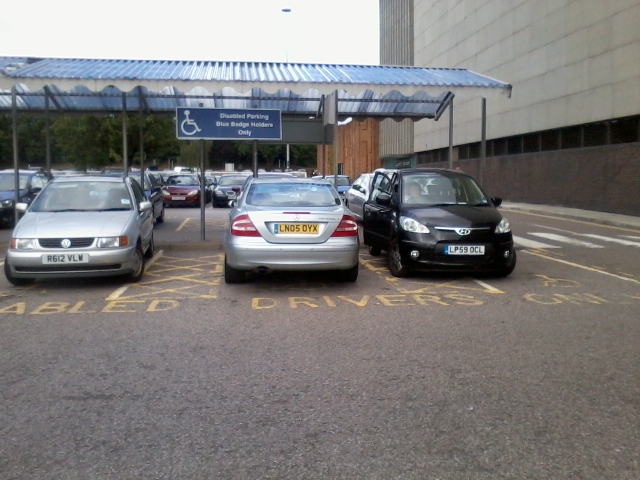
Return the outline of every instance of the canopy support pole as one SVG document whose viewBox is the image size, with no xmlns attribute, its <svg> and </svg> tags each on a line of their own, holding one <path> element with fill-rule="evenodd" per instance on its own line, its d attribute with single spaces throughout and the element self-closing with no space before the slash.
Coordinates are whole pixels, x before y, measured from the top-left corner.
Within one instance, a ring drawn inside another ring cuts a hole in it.
<svg viewBox="0 0 640 480">
<path fill-rule="evenodd" d="M 454 126 L 453 119 L 454 115 L 453 108 L 453 98 L 451 98 L 449 105 L 449 134 L 448 165 L 448 169 L 453 169 L 453 124 Z"/>
<path fill-rule="evenodd" d="M 258 144 L 257 140 L 253 140 L 252 160 L 252 164 L 253 176 L 256 177 L 258 176 Z"/>
<path fill-rule="evenodd" d="M 14 177 L 15 200 L 13 205 L 14 213 L 14 224 L 17 223 L 18 215 L 16 207 L 17 204 L 20 200 L 19 193 L 20 190 L 19 185 L 19 164 L 18 160 L 19 156 L 18 151 L 18 139 L 17 116 L 17 95 L 16 86 L 14 85 L 11 90 L 12 98 L 12 122 L 13 144 L 13 156 L 14 170 L 15 172 Z"/>
<path fill-rule="evenodd" d="M 51 150 L 50 127 L 50 110 L 49 105 L 50 97 L 48 87 L 44 86 L 45 98 L 45 137 L 46 159 L 46 172 L 50 179 L 51 176 Z"/>
<path fill-rule="evenodd" d="M 139 130 L 139 144 L 140 166 L 140 184 L 144 191 L 145 188 L 145 184 L 144 180 L 145 176 L 144 161 L 144 124 L 143 103 L 142 94 L 139 88 Z M 152 185 L 149 185 L 149 188 L 152 189 Z"/>
<path fill-rule="evenodd" d="M 128 176 L 129 167 L 128 162 L 128 152 L 127 129 L 127 110 L 126 93 L 122 92 L 122 124 L 123 146 L 123 157 L 124 177 Z"/>
<path fill-rule="evenodd" d="M 481 139 L 480 160 L 479 177 L 480 185 L 484 187 L 484 177 L 486 154 L 486 125 L 487 127 L 486 118 L 486 98 L 482 96 L 481 103 Z"/>
<path fill-rule="evenodd" d="M 201 241 L 205 241 L 205 210 L 206 202 L 205 179 L 204 171 L 205 165 L 205 141 L 201 139 L 200 172 L 200 206 L 201 214 L 200 218 L 201 228 Z"/>
</svg>

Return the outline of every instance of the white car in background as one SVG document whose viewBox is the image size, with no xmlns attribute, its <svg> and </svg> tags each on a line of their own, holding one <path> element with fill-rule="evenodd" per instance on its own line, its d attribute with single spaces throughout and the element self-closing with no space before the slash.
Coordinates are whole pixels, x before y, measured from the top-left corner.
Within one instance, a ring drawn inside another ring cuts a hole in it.
<svg viewBox="0 0 640 480">
<path fill-rule="evenodd" d="M 361 174 L 353 183 L 349 189 L 345 192 L 345 204 L 349 209 L 357 220 L 361 222 L 363 219 L 363 205 L 368 200 L 371 189 L 371 183 L 376 172 L 392 172 L 396 170 L 394 169 L 377 168 L 374 172 Z"/>
</svg>

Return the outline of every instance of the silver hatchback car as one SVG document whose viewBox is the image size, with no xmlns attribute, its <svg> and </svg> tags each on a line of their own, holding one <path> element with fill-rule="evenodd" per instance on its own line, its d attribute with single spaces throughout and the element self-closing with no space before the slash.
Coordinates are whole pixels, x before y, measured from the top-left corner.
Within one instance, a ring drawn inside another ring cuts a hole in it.
<svg viewBox="0 0 640 480">
<path fill-rule="evenodd" d="M 246 271 L 266 272 L 271 270 L 294 271 L 309 271 L 334 270 L 339 280 L 353 282 L 357 280 L 359 265 L 359 241 L 358 226 L 354 218 L 344 205 L 334 187 L 328 181 L 303 178 L 272 178 L 265 177 L 251 179 L 238 202 L 230 212 L 230 225 L 225 236 L 225 283 L 238 283 L 244 281 Z"/>
<path fill-rule="evenodd" d="M 144 272 L 144 257 L 151 258 L 154 253 L 153 220 L 152 203 L 146 200 L 145 194 L 138 182 L 131 178 L 92 176 L 68 176 L 56 178 L 47 185 L 30 205 L 18 204 L 16 209 L 24 214 L 14 229 L 4 264 L 5 277 L 14 285 L 26 285 L 38 278 L 92 277 L 122 275 L 134 282 L 140 280 Z"/>
</svg>

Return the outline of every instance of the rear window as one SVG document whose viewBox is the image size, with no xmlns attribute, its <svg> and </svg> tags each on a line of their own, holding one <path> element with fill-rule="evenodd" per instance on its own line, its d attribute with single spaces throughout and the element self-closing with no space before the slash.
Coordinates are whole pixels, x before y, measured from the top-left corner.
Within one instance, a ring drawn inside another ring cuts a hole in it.
<svg viewBox="0 0 640 480">
<path fill-rule="evenodd" d="M 279 183 L 277 184 L 253 184 L 250 188 L 246 198 L 247 205 L 261 206 L 282 207 L 316 207 L 340 205 L 341 201 L 332 186 L 325 184 Z"/>
<path fill-rule="evenodd" d="M 242 176 L 238 175 L 240 176 L 224 176 L 220 177 L 218 184 L 219 186 L 232 185 L 243 185 L 247 178 L 246 174 Z"/>
</svg>

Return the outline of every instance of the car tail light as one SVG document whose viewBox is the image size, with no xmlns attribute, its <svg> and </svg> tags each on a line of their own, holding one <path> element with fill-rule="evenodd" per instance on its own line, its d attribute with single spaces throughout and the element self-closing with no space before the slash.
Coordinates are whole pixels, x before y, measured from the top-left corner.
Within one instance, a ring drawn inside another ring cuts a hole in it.
<svg viewBox="0 0 640 480">
<path fill-rule="evenodd" d="M 231 234 L 237 236 L 242 236 L 261 237 L 255 226 L 250 219 L 248 215 L 244 214 L 246 215 L 241 215 L 235 218 L 232 223 L 230 229 Z"/>
<path fill-rule="evenodd" d="M 356 221 L 354 217 L 346 215 L 344 215 L 341 220 L 338 226 L 332 235 L 332 237 L 341 237 L 358 236 L 358 226 Z"/>
</svg>

